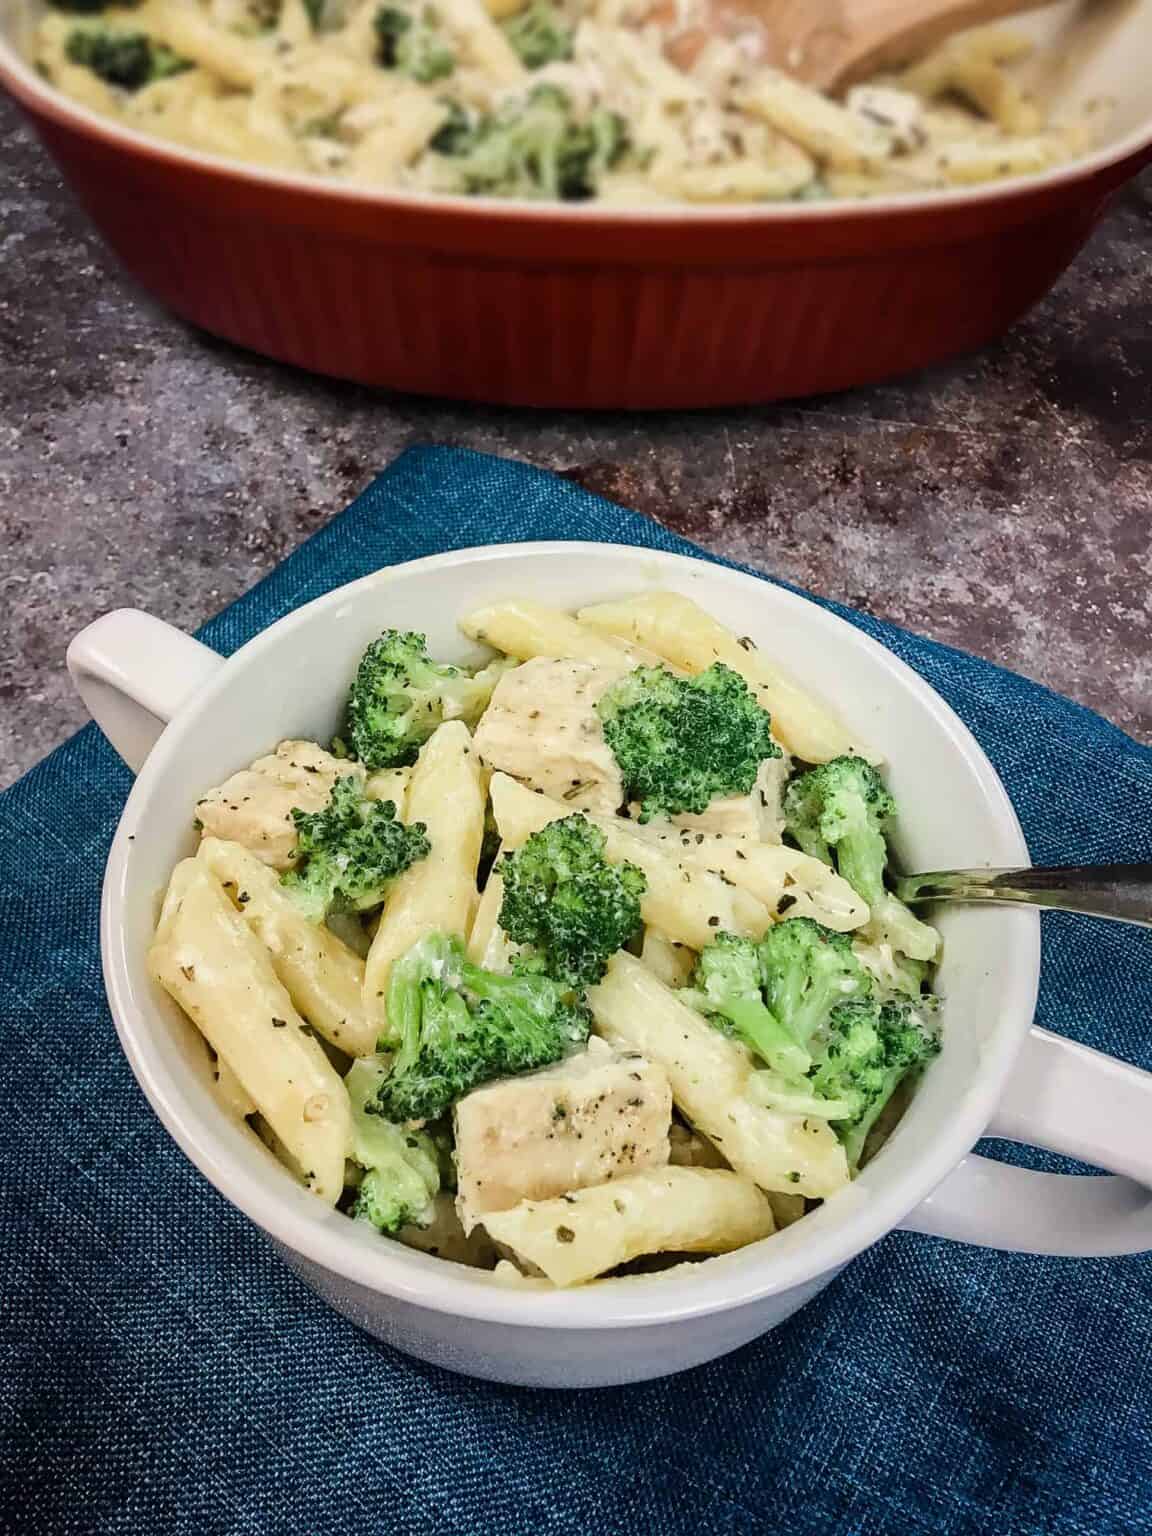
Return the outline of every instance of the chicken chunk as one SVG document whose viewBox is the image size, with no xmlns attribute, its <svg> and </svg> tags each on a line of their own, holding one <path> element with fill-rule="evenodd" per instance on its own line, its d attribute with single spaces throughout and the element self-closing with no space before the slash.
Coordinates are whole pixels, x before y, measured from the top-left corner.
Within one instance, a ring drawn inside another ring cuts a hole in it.
<svg viewBox="0 0 1152 1536">
<path fill-rule="evenodd" d="M 493 1083 L 466 1095 L 456 1106 L 456 1149 L 460 1215 L 466 1231 L 488 1212 L 508 1210 L 525 1199 L 546 1199 L 668 1164 L 671 1093 L 664 1070 L 642 1057 L 620 1054 L 593 1039 L 586 1050 L 546 1070 Z"/>
<path fill-rule="evenodd" d="M 862 85 L 854 88 L 848 93 L 845 104 L 849 112 L 890 133 L 896 150 L 910 152 L 923 147 L 926 137 L 923 124 L 924 104 L 922 98 L 912 92 L 884 86 Z"/>
<path fill-rule="evenodd" d="M 526 662 L 501 678 L 474 734 L 475 749 L 487 768 L 502 771 L 553 798 L 597 814 L 613 814 L 623 802 L 623 781 L 614 756 L 606 743 L 595 705 L 600 696 L 630 669 L 628 664 L 537 658 Z"/>
<path fill-rule="evenodd" d="M 270 756 L 263 757 L 210 791 L 197 803 L 196 815 L 204 837 L 214 837 L 239 843 L 271 867 L 282 870 L 290 867 L 298 836 L 290 813 L 295 807 L 311 813 L 324 808 L 338 779 L 352 775 L 363 781 L 364 771 L 360 765 L 337 759 L 315 743 L 301 740 L 283 741 Z"/>
</svg>

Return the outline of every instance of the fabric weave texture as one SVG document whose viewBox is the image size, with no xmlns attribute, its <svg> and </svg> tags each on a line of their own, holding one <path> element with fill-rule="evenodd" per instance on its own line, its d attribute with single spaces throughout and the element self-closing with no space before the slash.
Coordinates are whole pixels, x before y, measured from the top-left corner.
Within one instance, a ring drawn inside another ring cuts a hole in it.
<svg viewBox="0 0 1152 1536">
<path fill-rule="evenodd" d="M 286 1269 L 267 1241 L 186 1163 L 145 1103 L 120 1052 L 102 990 L 97 925 L 102 866 L 131 778 L 99 733 L 89 726 L 0 797 L 0 1491 L 0 1532 L 145 1536 L 509 1533 L 720 1533 L 1140 1536 L 1152 1529 L 1152 1256 L 1081 1262 L 1001 1254 L 910 1234 L 890 1235 L 785 1326 L 724 1360 L 657 1383 L 593 1392 L 531 1392 L 458 1378 L 389 1351 L 332 1312 Z M 652 522 L 524 465 L 444 448 L 409 450 L 335 520 L 200 634 L 225 654 L 298 605 L 379 567 L 450 549 L 501 541 L 585 538 L 700 554 Z M 910 664 L 949 701 L 979 738 L 1011 792 L 1037 863 L 1152 859 L 1152 753 L 1091 713 L 995 666 L 828 603 Z M 1151 1068 L 1152 934 L 1118 925 L 1060 917 L 1046 919 L 1040 1023 Z"/>
</svg>

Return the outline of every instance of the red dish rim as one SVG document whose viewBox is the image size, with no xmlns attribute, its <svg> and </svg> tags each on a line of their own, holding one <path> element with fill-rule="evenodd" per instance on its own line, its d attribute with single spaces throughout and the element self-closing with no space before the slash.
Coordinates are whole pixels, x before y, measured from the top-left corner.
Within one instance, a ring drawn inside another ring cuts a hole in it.
<svg viewBox="0 0 1152 1536">
<path fill-rule="evenodd" d="M 74 102 L 43 80 L 6 39 L 0 36 L 0 81 L 23 106 L 109 145 L 166 166 L 190 168 L 257 185 L 271 187 L 340 204 L 359 204 L 392 209 L 451 213 L 463 219 L 489 221 L 495 217 L 513 217 L 516 221 L 632 224 L 673 228 L 688 222 L 736 225 L 804 221 L 823 223 L 842 219 L 852 221 L 933 208 L 947 209 L 1010 201 L 1037 191 L 1081 182 L 1152 149 L 1152 120 L 1115 143 L 1039 174 L 1020 176 L 972 188 L 804 203 L 756 203 L 629 208 L 588 203 L 576 204 L 462 197 L 335 184 L 318 177 L 277 171 L 167 143 L 122 125 Z"/>
</svg>

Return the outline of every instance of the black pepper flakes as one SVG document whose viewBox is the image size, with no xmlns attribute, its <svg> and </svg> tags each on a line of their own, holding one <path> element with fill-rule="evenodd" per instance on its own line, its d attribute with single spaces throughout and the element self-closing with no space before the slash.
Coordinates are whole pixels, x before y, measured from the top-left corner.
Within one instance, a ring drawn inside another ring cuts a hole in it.
<svg viewBox="0 0 1152 1536">
<path fill-rule="evenodd" d="M 556 1238 L 558 1242 L 565 1244 L 569 1244 L 575 1241 L 575 1232 L 569 1227 L 563 1225 L 556 1227 Z"/>
</svg>

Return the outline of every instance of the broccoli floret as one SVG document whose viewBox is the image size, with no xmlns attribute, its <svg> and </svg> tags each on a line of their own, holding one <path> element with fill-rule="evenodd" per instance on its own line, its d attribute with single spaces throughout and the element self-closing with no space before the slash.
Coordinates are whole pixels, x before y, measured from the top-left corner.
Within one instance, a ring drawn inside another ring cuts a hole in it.
<svg viewBox="0 0 1152 1536">
<path fill-rule="evenodd" d="M 352 1157 L 366 1170 L 351 1211 L 355 1219 L 366 1221 L 382 1232 L 393 1233 L 405 1225 L 427 1226 L 433 1216 L 433 1198 L 441 1187 L 440 1151 L 434 1139 L 423 1133 L 404 1129 L 367 1110 L 388 1075 L 387 1058 L 367 1057 L 355 1060 L 344 1081 L 352 1107 Z"/>
<path fill-rule="evenodd" d="M 381 1083 L 370 1111 L 396 1123 L 437 1119 L 459 1098 L 485 1081 L 545 1067 L 587 1040 L 591 1022 L 587 1011 L 573 1001 L 570 988 L 543 975 L 495 975 L 466 961 L 460 938 L 435 933 L 418 941 L 392 965 L 386 999 L 389 1042 L 398 1046 L 391 1072 Z"/>
<path fill-rule="evenodd" d="M 807 1075 L 790 1077 L 783 1073 L 763 1072 L 755 1074 L 754 1092 L 763 1102 L 782 1113 L 821 1116 L 834 1124 L 851 1166 L 857 1168 L 868 1136 L 899 1084 L 939 1052 L 939 1042 L 922 1015 L 909 1003 L 878 1004 L 870 998 L 840 1003 L 832 1011 L 815 1047 L 815 1058 Z"/>
<path fill-rule="evenodd" d="M 892 1002 L 881 1006 L 876 1027 L 880 1044 L 875 1057 L 861 1076 L 860 1089 L 865 1101 L 860 1111 L 851 1119 L 836 1126 L 851 1167 L 858 1167 L 869 1135 L 881 1113 L 899 1086 L 909 1075 L 922 1069 L 940 1050 L 939 1036 L 926 1021 L 923 1010 L 908 1003 Z"/>
<path fill-rule="evenodd" d="M 378 46 L 377 51 L 379 62 L 386 68 L 393 69 L 421 83 L 429 83 L 451 75 L 456 65 L 455 53 L 438 28 L 435 12 L 428 6 L 417 19 L 402 9 L 384 5 L 375 13 L 374 24 Z"/>
<path fill-rule="evenodd" d="M 605 836 L 587 817 L 575 813 L 532 834 L 518 850 L 501 860 L 504 893 L 498 923 L 515 942 L 533 946 L 547 974 L 574 987 L 588 986 L 602 978 L 610 958 L 633 938 L 641 926 L 640 902 L 648 883 L 641 870 L 630 863 L 610 864 L 605 856 Z"/>
<path fill-rule="evenodd" d="M 436 147 L 442 156 L 443 180 L 440 190 L 531 199 L 580 200 L 594 196 L 602 173 L 616 163 L 627 148 L 626 123 L 619 113 L 596 109 L 582 118 L 576 114 L 566 94 L 552 85 L 538 84 L 524 97 L 506 102 L 494 112 L 480 115 L 468 130 L 452 123 L 436 135 Z"/>
<path fill-rule="evenodd" d="M 66 54 L 71 62 L 87 68 L 110 85 L 127 90 L 137 90 L 148 84 L 181 72 L 191 67 L 189 62 L 143 33 L 119 32 L 101 27 L 86 27 L 73 30 L 66 41 Z"/>
<path fill-rule="evenodd" d="M 693 678 L 681 678 L 662 667 L 639 667 L 606 691 L 596 704 L 607 743 L 618 762 L 629 798 L 640 802 L 640 820 L 645 821 L 657 814 L 702 813 L 716 797 L 751 792 L 761 763 L 782 754 L 772 737 L 770 716 L 758 703 L 741 676 L 720 662 Z"/>
<path fill-rule="evenodd" d="M 854 952 L 849 936 L 829 929 L 809 918 L 797 917 L 775 924 L 759 943 L 764 999 L 768 1008 L 806 1049 L 826 1025 L 834 1007 L 855 999 L 871 997 L 872 980 Z"/>
<path fill-rule="evenodd" d="M 783 800 L 787 829 L 802 851 L 831 864 L 870 906 L 870 935 L 921 961 L 934 958 L 939 943 L 935 931 L 921 921 L 884 886 L 888 852 L 884 828 L 896 813 L 895 803 L 874 768 L 860 757 L 842 756 L 798 776 L 789 784 Z"/>
<path fill-rule="evenodd" d="M 445 119 L 429 141 L 429 148 L 440 155 L 449 156 L 463 154 L 471 142 L 475 126 L 474 119 L 460 103 L 450 100 L 442 103 L 445 113 Z"/>
<path fill-rule="evenodd" d="M 500 677 L 514 662 L 502 658 L 473 676 L 460 667 L 434 662 L 428 655 L 424 635 L 387 629 L 363 654 L 349 694 L 343 742 L 369 770 L 412 764 L 419 750 L 444 720 L 461 719 L 471 726 L 483 712 Z"/>
<path fill-rule="evenodd" d="M 804 852 L 834 866 L 870 907 L 884 895 L 884 872 L 887 861 L 887 846 L 884 829 L 895 814 L 895 804 L 875 769 L 861 757 L 842 756 L 793 778 L 784 795 L 785 826 Z"/>
<path fill-rule="evenodd" d="M 891 944 L 871 942 L 854 934 L 853 947 L 862 963 L 872 976 L 879 999 L 919 999 L 923 996 L 932 969 L 931 962 L 912 959 L 892 948 Z"/>
<path fill-rule="evenodd" d="M 571 59 L 573 49 L 573 31 L 551 0 L 531 0 L 525 8 L 501 23 L 505 36 L 526 67 L 532 69 L 541 67 L 551 62 Z"/>
<path fill-rule="evenodd" d="M 809 1053 L 785 1025 L 765 1006 L 762 992 L 763 972 L 759 945 L 754 941 L 722 931 L 700 954 L 693 980 L 693 988 L 679 992 L 679 998 L 735 1033 L 775 1070 L 790 1075 L 805 1074 L 812 1063 Z"/>
<path fill-rule="evenodd" d="M 308 916 L 319 923 L 331 912 L 363 912 L 381 904 L 393 879 L 429 852 L 430 845 L 424 824 L 417 822 L 407 826 L 397 818 L 395 802 L 365 800 L 357 779 L 351 775 L 336 782 L 326 807 L 312 814 L 295 808 L 291 813 L 298 832 L 294 867 L 280 878 Z"/>
</svg>

